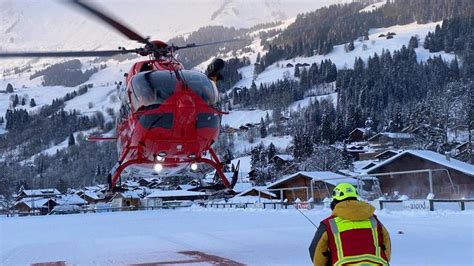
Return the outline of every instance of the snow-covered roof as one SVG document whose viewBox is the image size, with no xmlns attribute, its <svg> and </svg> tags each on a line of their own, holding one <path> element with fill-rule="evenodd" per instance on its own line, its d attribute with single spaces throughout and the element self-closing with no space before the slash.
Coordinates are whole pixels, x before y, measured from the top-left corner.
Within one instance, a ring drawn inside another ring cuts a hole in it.
<svg viewBox="0 0 474 266">
<path fill-rule="evenodd" d="M 409 139 L 413 137 L 413 135 L 409 133 L 387 132 L 383 132 L 379 133 L 370 138 L 369 141 L 370 141 L 376 138 L 381 135 L 386 136 L 393 139 Z"/>
<path fill-rule="evenodd" d="M 291 155 L 285 154 L 278 154 L 274 156 L 277 157 L 283 160 L 284 161 L 293 161 L 294 159 L 295 158 Z"/>
<path fill-rule="evenodd" d="M 118 193 L 124 198 L 139 199 L 141 198 L 138 193 L 137 191 L 126 191 Z"/>
<path fill-rule="evenodd" d="M 357 184 L 357 180 L 356 180 L 352 178 L 345 177 L 340 174 L 328 171 L 311 171 L 313 172 L 305 171 L 302 171 L 295 173 L 284 177 L 269 185 L 268 184 L 268 188 L 271 188 L 287 181 L 298 176 L 299 175 L 303 175 L 314 180 L 315 181 L 321 181 L 334 185 L 336 185 L 340 183 L 346 183 Z"/>
<path fill-rule="evenodd" d="M 28 197 L 27 197 L 26 197 L 22 199 L 16 202 L 15 202 L 14 206 L 18 205 L 18 204 L 22 203 L 26 204 L 29 208 L 33 209 L 34 208 L 40 208 L 50 200 L 49 198 Z"/>
<path fill-rule="evenodd" d="M 141 185 L 139 183 L 135 181 L 128 180 L 126 181 L 125 181 L 123 185 L 126 185 L 130 187 L 137 187 Z"/>
<path fill-rule="evenodd" d="M 153 177 L 145 177 L 147 178 L 143 178 L 139 179 L 142 180 L 146 181 L 150 183 L 151 182 L 159 181 L 159 178 Z"/>
<path fill-rule="evenodd" d="M 241 192 L 249 189 L 252 188 L 252 183 L 248 182 L 237 182 L 234 187 L 233 189 L 236 193 L 240 193 Z"/>
<path fill-rule="evenodd" d="M 367 130 L 364 128 L 356 128 L 349 133 L 350 134 L 351 134 L 355 131 L 360 131 L 364 133 L 365 134 Z"/>
<path fill-rule="evenodd" d="M 105 188 L 105 185 L 97 185 L 93 186 L 88 186 L 84 188 L 84 191 L 97 191 L 101 190 Z"/>
<path fill-rule="evenodd" d="M 219 201 L 219 203 L 248 203 L 267 202 L 277 202 L 281 201 L 277 199 L 272 200 L 272 199 L 263 198 L 256 196 L 235 196 L 235 197 L 228 199 L 227 202 L 224 200 Z"/>
<path fill-rule="evenodd" d="M 198 196 L 204 196 L 207 194 L 204 192 L 200 192 L 181 190 L 169 190 L 165 191 L 156 191 L 146 197 L 147 199 L 150 198 L 158 198 L 175 197 L 179 197 Z"/>
<path fill-rule="evenodd" d="M 375 158 L 378 158 L 384 155 L 389 153 L 393 153 L 394 155 L 399 153 L 401 151 L 395 150 L 389 150 L 382 152 L 376 155 Z"/>
<path fill-rule="evenodd" d="M 52 199 L 59 205 L 81 205 L 89 203 L 78 196 L 79 195 L 73 194 L 69 194 L 67 195 L 62 195 L 59 197 Z"/>
<path fill-rule="evenodd" d="M 254 186 L 236 195 L 235 197 L 242 197 L 247 193 L 253 190 L 259 191 L 260 193 L 268 195 L 273 197 L 277 197 L 275 196 L 277 195 L 269 191 L 266 191 L 267 187 L 268 186 Z"/>
<path fill-rule="evenodd" d="M 361 173 L 364 168 L 367 168 L 368 165 L 377 163 L 377 161 L 373 160 L 363 160 L 361 161 L 355 161 L 352 163 L 354 168 L 353 171 L 357 173 Z"/>
<path fill-rule="evenodd" d="M 474 176 L 474 166 L 470 164 L 451 158 L 448 160 L 445 155 L 440 154 L 432 151 L 426 150 L 406 150 L 390 158 L 371 168 L 367 169 L 366 173 L 370 173 L 382 166 L 383 166 L 403 156 L 408 154 L 445 166 L 445 167 L 453 169 L 471 176 Z"/>
<path fill-rule="evenodd" d="M 185 184 L 183 185 L 178 185 L 179 188 L 181 188 L 181 190 L 189 190 L 195 188 L 196 186 Z"/>
<path fill-rule="evenodd" d="M 21 191 L 28 197 L 37 196 L 44 196 L 55 195 L 59 195 L 61 194 L 57 189 L 53 188 L 50 188 L 46 189 L 41 189 L 25 190 Z"/>
<path fill-rule="evenodd" d="M 82 194 L 89 197 L 93 199 L 93 200 L 97 200 L 100 199 L 100 198 L 96 192 L 88 191 L 86 191 Z"/>
</svg>

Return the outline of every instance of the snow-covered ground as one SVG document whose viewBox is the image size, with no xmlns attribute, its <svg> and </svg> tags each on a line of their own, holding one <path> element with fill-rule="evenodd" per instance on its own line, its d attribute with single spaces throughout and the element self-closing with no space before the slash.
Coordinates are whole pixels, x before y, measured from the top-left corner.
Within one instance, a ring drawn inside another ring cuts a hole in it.
<svg viewBox="0 0 474 266">
<path fill-rule="evenodd" d="M 188 255 L 177 252 L 195 251 L 217 256 L 240 263 L 250 265 L 311 265 L 308 248 L 316 229 L 300 213 L 293 209 L 284 210 L 238 209 L 205 209 L 196 207 L 190 209 L 84 214 L 57 216 L 19 217 L 10 218 L 0 217 L 0 265 L 29 265 L 33 263 L 63 261 L 70 265 L 126 265 L 142 263 L 176 262 L 195 259 Z M 461 212 L 441 211 L 430 212 L 416 211 L 381 211 L 378 215 L 391 234 L 392 246 L 392 265 L 474 265 L 474 212 L 470 211 Z M 329 209 L 305 211 L 306 215 L 316 223 L 329 215 Z M 193 265 L 212 265 L 202 262 Z"/>
<path fill-rule="evenodd" d="M 224 126 L 227 125 L 234 128 L 238 128 L 243 125 L 250 123 L 254 124 L 256 123 L 260 123 L 260 122 L 263 117 L 264 121 L 265 119 L 267 112 L 271 118 L 272 112 L 273 111 L 267 111 L 261 110 L 255 109 L 257 110 L 238 110 L 229 112 L 229 114 L 223 116 L 221 124 Z"/>
</svg>

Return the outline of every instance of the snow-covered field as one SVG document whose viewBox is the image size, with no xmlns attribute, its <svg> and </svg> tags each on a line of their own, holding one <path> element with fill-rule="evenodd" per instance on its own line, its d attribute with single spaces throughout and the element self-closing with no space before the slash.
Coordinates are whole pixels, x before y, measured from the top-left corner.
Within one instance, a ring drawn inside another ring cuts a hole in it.
<svg viewBox="0 0 474 266">
<path fill-rule="evenodd" d="M 70 265 L 126 265 L 144 263 L 175 262 L 193 260 L 193 257 L 177 252 L 196 251 L 249 265 L 311 265 L 308 248 L 315 231 L 314 227 L 299 213 L 293 209 L 284 210 L 230 209 L 205 209 L 196 207 L 189 209 L 87 214 L 60 216 L 52 216 L 0 218 L 0 265 L 28 265 L 33 263 L 63 261 Z M 378 215 L 391 234 L 393 250 L 393 259 L 391 265 L 474 265 L 474 211 L 459 212 L 439 211 L 434 212 L 382 211 Z M 315 223 L 329 215 L 329 210 L 304 211 Z M 211 265 L 201 261 L 198 265 Z"/>
</svg>

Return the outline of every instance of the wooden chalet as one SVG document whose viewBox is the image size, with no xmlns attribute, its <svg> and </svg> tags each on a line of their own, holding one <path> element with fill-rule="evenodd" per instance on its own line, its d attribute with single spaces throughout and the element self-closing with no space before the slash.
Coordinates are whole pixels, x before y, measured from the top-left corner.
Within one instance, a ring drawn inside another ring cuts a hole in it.
<svg viewBox="0 0 474 266">
<path fill-rule="evenodd" d="M 431 189 L 437 199 L 463 198 L 461 197 L 474 198 L 474 166 L 469 164 L 432 151 L 424 150 L 406 150 L 382 162 L 367 170 L 368 174 L 378 177 L 382 192 L 390 194 L 397 191 L 401 194 L 407 195 L 411 198 L 426 198 Z M 430 187 L 430 172 L 394 174 L 398 172 L 416 171 L 431 170 L 431 176 L 432 184 Z M 393 173 L 389 175 L 379 175 L 377 174 Z"/>
<path fill-rule="evenodd" d="M 366 136 L 366 129 L 364 128 L 356 128 L 350 132 L 349 135 L 348 140 L 351 142 L 362 142 L 365 140 Z"/>
<path fill-rule="evenodd" d="M 280 170 L 288 168 L 292 165 L 293 165 L 294 159 L 295 158 L 291 155 L 287 154 L 278 154 L 271 158 L 271 159 L 276 167 L 276 168 Z"/>
<path fill-rule="evenodd" d="M 15 202 L 12 208 L 14 211 L 20 214 L 25 213 L 35 213 L 39 214 L 44 215 L 48 213 L 58 204 L 51 198 L 26 197 L 16 202 Z"/>
<path fill-rule="evenodd" d="M 155 178 L 151 177 L 152 178 L 141 178 L 138 182 L 138 186 L 152 188 L 158 188 L 161 183 L 160 179 L 159 178 Z"/>
<path fill-rule="evenodd" d="M 388 149 L 394 149 L 408 147 L 413 144 L 414 139 L 412 134 L 408 133 L 399 133 L 387 132 L 379 133 L 368 139 L 369 144 L 371 148 L 376 151 L 384 151 Z"/>
<path fill-rule="evenodd" d="M 85 191 L 77 195 L 84 200 L 89 204 L 93 204 L 98 202 L 100 199 L 101 198 L 97 192 Z"/>
<path fill-rule="evenodd" d="M 265 186 L 257 186 L 246 190 L 236 195 L 235 197 L 254 196 L 267 199 L 278 199 L 277 195 L 275 193 L 265 190 L 268 188 Z"/>
<path fill-rule="evenodd" d="M 289 202 L 293 202 L 297 199 L 304 201 L 312 198 L 316 201 L 321 201 L 326 197 L 330 197 L 332 190 L 337 184 L 345 182 L 357 184 L 356 179 L 344 177 L 343 175 L 327 171 L 317 171 L 313 172 L 301 171 L 294 174 L 286 176 L 267 186 L 267 191 L 274 193 L 282 200 L 288 200 Z"/>
<path fill-rule="evenodd" d="M 119 192 L 115 193 L 110 202 L 111 202 L 113 208 L 134 207 L 140 207 L 140 201 L 141 199 L 137 192 L 133 191 L 127 191 L 123 192 Z"/>
<path fill-rule="evenodd" d="M 26 190 L 24 189 L 19 192 L 16 199 L 17 201 L 27 197 L 30 198 L 46 198 L 55 197 L 61 195 L 61 194 L 57 189 L 53 188 L 49 188 L 47 189 L 36 189 Z"/>
<path fill-rule="evenodd" d="M 474 145 L 469 145 L 469 142 L 465 142 L 455 147 L 453 154 L 454 154 L 454 158 L 464 161 L 469 162 L 469 161 L 474 162 L 474 153 L 472 150 L 474 148 Z M 470 150 L 472 151 L 470 152 L 469 152 Z"/>
</svg>

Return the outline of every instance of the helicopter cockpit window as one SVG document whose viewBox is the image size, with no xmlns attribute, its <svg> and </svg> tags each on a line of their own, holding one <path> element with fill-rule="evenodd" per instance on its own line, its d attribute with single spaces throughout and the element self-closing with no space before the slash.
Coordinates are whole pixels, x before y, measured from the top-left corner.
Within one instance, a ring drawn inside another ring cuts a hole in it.
<svg viewBox="0 0 474 266">
<path fill-rule="evenodd" d="M 132 94 L 132 102 L 135 109 L 146 109 L 150 107 L 156 108 L 155 107 L 161 104 L 171 96 L 175 91 L 177 80 L 174 72 L 166 71 L 150 71 L 146 72 L 140 73 L 133 77 L 132 82 L 133 93 Z M 206 75 L 193 71 L 183 70 L 179 72 L 188 87 L 210 105 L 215 105 L 218 100 L 218 91 L 214 84 L 210 81 Z"/>
<path fill-rule="evenodd" d="M 132 82 L 133 93 L 131 98 L 135 109 L 145 108 L 147 107 L 159 105 L 169 98 L 175 91 L 177 81 L 173 72 L 165 71 L 150 71 L 146 72 L 140 73 L 133 77 Z"/>
<path fill-rule="evenodd" d="M 217 89 L 213 83 L 209 80 L 207 76 L 201 73 L 193 71 L 185 71 L 187 70 L 181 72 L 186 83 L 191 89 L 207 103 L 210 105 L 215 105 L 218 100 L 218 93 Z"/>
</svg>

